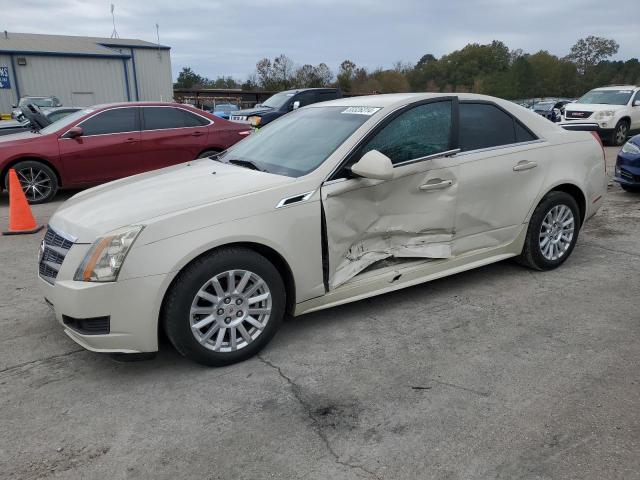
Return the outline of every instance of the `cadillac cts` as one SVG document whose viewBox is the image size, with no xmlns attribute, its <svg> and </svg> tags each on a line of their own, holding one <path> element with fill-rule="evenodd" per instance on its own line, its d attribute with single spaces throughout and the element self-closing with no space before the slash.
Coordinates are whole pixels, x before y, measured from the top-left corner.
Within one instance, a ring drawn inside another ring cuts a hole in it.
<svg viewBox="0 0 640 480">
<path fill-rule="evenodd" d="M 582 224 L 600 208 L 606 188 L 604 156 L 599 142 L 590 132 L 566 131 L 544 118 L 510 102 L 480 95 L 396 94 L 343 99 L 312 105 L 288 114 L 216 156 L 126 178 L 79 193 L 60 207 L 51 220 L 40 250 L 39 271 L 43 293 L 69 337 L 92 352 L 156 352 L 161 329 L 180 353 L 207 366 L 233 363 L 254 355 L 272 338 L 285 315 L 295 316 L 388 292 L 513 257 L 532 269 L 547 270 L 558 267 L 572 254 Z"/>
</svg>

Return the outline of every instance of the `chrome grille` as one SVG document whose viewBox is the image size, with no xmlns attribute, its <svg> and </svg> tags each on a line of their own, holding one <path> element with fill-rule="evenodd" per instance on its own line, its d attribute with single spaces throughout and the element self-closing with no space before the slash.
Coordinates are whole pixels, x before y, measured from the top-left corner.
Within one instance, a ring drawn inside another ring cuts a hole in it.
<svg viewBox="0 0 640 480">
<path fill-rule="evenodd" d="M 61 266 L 69 250 L 73 244 L 71 240 L 60 234 L 50 227 L 48 227 L 40 248 L 39 263 L 39 276 L 49 283 L 54 284 Z"/>
</svg>

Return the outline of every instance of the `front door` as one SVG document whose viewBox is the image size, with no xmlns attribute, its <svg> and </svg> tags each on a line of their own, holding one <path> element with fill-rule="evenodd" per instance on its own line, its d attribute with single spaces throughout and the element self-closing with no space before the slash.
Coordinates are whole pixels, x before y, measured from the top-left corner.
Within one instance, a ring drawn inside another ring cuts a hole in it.
<svg viewBox="0 0 640 480">
<path fill-rule="evenodd" d="M 325 282 L 331 290 L 347 282 L 369 267 L 374 268 L 384 259 L 449 258 L 454 232 L 455 205 L 458 180 L 456 161 L 446 155 L 456 149 L 457 137 L 454 119 L 457 115 L 457 99 L 445 97 L 412 105 L 394 114 L 369 136 L 347 161 L 346 166 L 321 188 L 326 229 Z M 350 177 L 347 169 L 369 150 L 377 150 L 388 156 L 394 165 L 395 178 L 385 181 Z"/>
<path fill-rule="evenodd" d="M 77 125 L 83 129 L 83 135 L 74 138 L 61 137 L 58 141 L 61 160 L 69 178 L 73 179 L 73 184 L 92 184 L 109 181 L 142 172 L 144 168 L 140 159 L 140 137 L 138 113 L 138 107 L 125 107 L 101 111 Z"/>
<path fill-rule="evenodd" d="M 457 255 L 476 250 L 501 246 L 514 241 L 521 230 L 528 214 L 542 187 L 547 162 L 554 161 L 549 150 L 541 148 L 541 141 L 507 112 L 490 102 L 460 102 L 460 152 L 455 157 L 459 165 L 459 183 L 455 225 L 456 233 L 453 254 Z"/>
</svg>

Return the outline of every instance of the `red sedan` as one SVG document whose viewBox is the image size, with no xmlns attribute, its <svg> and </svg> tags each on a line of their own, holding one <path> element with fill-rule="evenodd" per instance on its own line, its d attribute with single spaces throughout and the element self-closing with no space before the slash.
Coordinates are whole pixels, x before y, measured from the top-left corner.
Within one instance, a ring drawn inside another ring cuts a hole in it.
<svg viewBox="0 0 640 480">
<path fill-rule="evenodd" d="M 187 105 L 172 103 L 133 102 L 94 106 L 71 114 L 38 131 L 26 132 L 0 137 L 0 177 L 6 190 L 9 168 L 15 168 L 30 204 L 50 202 L 59 188 L 81 188 L 211 155 L 224 150 L 244 138 L 249 132 L 245 126 L 227 121 Z"/>
</svg>

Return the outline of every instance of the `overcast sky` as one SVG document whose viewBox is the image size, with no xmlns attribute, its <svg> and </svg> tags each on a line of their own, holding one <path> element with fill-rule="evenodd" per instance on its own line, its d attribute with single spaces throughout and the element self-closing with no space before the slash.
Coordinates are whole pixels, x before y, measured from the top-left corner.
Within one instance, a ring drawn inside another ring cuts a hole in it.
<svg viewBox="0 0 640 480">
<path fill-rule="evenodd" d="M 511 49 L 522 48 L 526 53 L 544 49 L 560 56 L 566 55 L 576 39 L 592 34 L 615 39 L 621 45 L 617 58 L 640 57 L 640 32 L 636 11 L 617 8 L 602 0 L 227 0 L 114 0 L 116 17 L 116 27 L 120 37 L 156 41 L 155 22 L 160 24 L 160 43 L 170 46 L 174 76 L 186 65 L 210 79 L 226 74 L 242 79 L 255 70 L 258 59 L 284 53 L 298 64 L 326 62 L 334 72 L 343 59 L 351 59 L 358 65 L 371 68 L 392 66 L 396 60 L 415 63 L 426 52 L 438 57 L 472 42 L 487 43 L 494 39 L 503 40 Z M 99 36 L 110 36 L 112 29 L 109 0 L 0 0 L 0 29 L 17 32 Z"/>
</svg>

